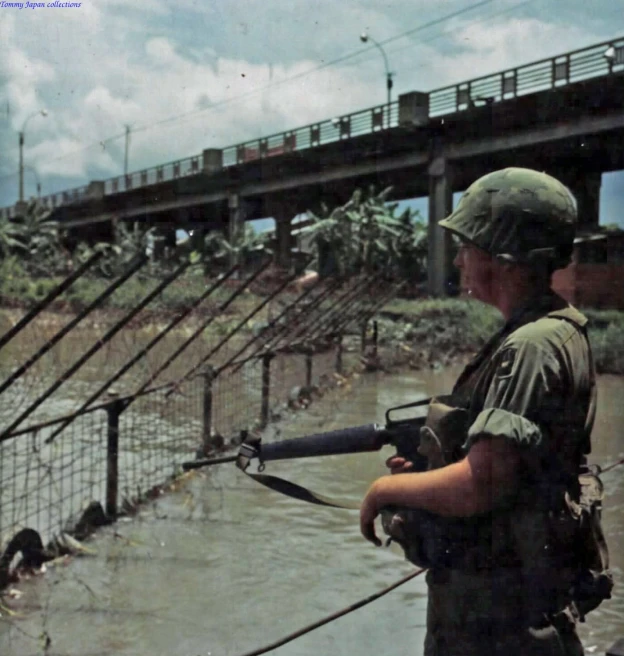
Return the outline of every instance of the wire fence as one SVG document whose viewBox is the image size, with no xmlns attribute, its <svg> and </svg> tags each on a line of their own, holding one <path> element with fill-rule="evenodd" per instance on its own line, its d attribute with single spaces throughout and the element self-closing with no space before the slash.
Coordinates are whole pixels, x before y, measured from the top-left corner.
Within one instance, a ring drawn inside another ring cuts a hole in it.
<svg viewBox="0 0 624 656">
<path fill-rule="evenodd" d="M 201 312 L 183 312 L 163 325 L 130 329 L 125 321 L 143 301 L 121 317 L 114 316 L 106 325 L 90 324 L 88 331 L 73 317 L 60 331 L 34 316 L 4 341 L 3 355 L 16 357 L 2 386 L 0 405 L 0 545 L 22 528 L 34 528 L 44 539 L 75 530 L 89 507 L 99 504 L 108 520 L 133 510 L 181 472 L 179 463 L 239 443 L 241 431 L 259 430 L 291 408 L 297 408 L 314 388 L 330 385 L 344 370 L 344 335 L 360 336 L 379 305 L 399 290 L 368 275 L 349 281 L 322 281 L 296 297 L 285 282 L 263 297 L 251 298 L 244 292 L 266 267 L 262 265 L 256 270 L 235 280 L 215 298 L 216 282 L 201 295 L 213 302 Z M 134 264 L 109 284 L 115 291 L 125 284 Z M 239 304 L 233 316 L 223 310 Z M 4 351 L 17 342 L 21 348 Z"/>
</svg>

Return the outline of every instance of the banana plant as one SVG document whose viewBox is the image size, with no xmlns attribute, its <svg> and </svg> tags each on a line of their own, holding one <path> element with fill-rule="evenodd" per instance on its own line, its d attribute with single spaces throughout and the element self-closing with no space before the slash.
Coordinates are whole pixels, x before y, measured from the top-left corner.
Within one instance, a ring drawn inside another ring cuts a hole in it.
<svg viewBox="0 0 624 656">
<path fill-rule="evenodd" d="M 0 218 L 0 254 L 3 259 L 7 257 L 12 253 L 17 252 L 23 252 L 27 251 L 26 237 L 22 226 L 7 218 Z"/>
<path fill-rule="evenodd" d="M 371 187 L 366 191 L 356 190 L 348 202 L 330 211 L 322 204 L 320 215 L 308 212 L 313 223 L 303 231 L 313 237 L 321 275 L 336 275 L 343 278 L 363 271 L 367 273 L 382 272 L 394 277 L 403 275 L 403 263 L 415 251 L 419 251 L 424 229 L 417 219 L 419 213 L 408 209 L 399 217 L 394 216 L 399 204 L 387 202 L 393 188 L 387 188 L 378 193 Z"/>
</svg>

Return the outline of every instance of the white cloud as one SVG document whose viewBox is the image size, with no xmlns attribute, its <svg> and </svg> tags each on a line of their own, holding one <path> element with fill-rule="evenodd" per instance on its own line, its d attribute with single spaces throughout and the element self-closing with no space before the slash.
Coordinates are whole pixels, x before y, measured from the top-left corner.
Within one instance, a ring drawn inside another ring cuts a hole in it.
<svg viewBox="0 0 624 656">
<path fill-rule="evenodd" d="M 222 147 L 383 103 L 385 95 L 383 62 L 377 49 L 308 75 L 304 73 L 361 47 L 358 34 L 368 27 L 379 41 L 444 13 L 433 0 L 395 0 L 386 6 L 374 1 L 278 0 L 232 2 L 181 0 L 174 6 L 159 0 L 147 0 L 134 7 L 120 0 L 102 5 L 86 3 L 78 10 L 3 13 L 0 32 L 4 52 L 0 65 L 0 107 L 8 101 L 11 111 L 11 129 L 16 131 L 24 117 L 44 104 L 51 110 L 48 119 L 29 123 L 26 157 L 42 173 L 85 184 L 90 177 L 108 177 L 122 172 L 124 125 L 131 125 L 130 168 L 134 170 L 189 156 L 209 147 Z M 576 23 L 511 14 L 488 22 L 476 21 L 472 15 L 443 24 L 449 35 L 428 43 L 431 31 L 407 37 L 386 46 L 391 68 L 395 73 L 395 95 L 416 89 L 427 90 L 562 52 L 599 38 L 578 19 Z M 0 131 L 3 174 L 17 169 L 15 133 Z M 140 130 L 176 115 L 181 119 L 146 130 Z M 466 4 L 455 1 L 444 4 L 446 13 Z"/>
</svg>

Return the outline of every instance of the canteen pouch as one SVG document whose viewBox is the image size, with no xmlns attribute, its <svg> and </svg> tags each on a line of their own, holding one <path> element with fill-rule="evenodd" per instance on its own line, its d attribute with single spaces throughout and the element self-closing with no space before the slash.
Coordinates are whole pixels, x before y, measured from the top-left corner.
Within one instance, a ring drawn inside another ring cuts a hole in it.
<svg viewBox="0 0 624 656">
<path fill-rule="evenodd" d="M 584 621 L 585 615 L 611 596 L 613 578 L 609 568 L 609 554 L 601 523 L 601 509 L 604 490 L 599 474 L 584 466 L 581 473 L 572 478 L 572 484 L 566 489 L 546 480 L 534 488 L 527 503 L 519 503 L 510 517 L 510 533 L 513 537 L 514 549 L 522 564 L 524 574 L 526 603 L 536 621 L 545 615 L 555 617 L 570 606 L 579 620 Z"/>
<path fill-rule="evenodd" d="M 610 598 L 613 585 L 613 577 L 609 567 L 609 551 L 601 524 L 602 504 L 604 496 L 604 487 L 598 472 L 586 467 L 579 476 L 580 494 L 578 504 L 573 501 L 566 494 L 566 502 L 574 514 L 578 516 L 578 524 L 576 544 L 579 567 L 572 589 L 572 597 L 582 622 L 586 614 L 598 607 L 604 600 Z"/>
</svg>

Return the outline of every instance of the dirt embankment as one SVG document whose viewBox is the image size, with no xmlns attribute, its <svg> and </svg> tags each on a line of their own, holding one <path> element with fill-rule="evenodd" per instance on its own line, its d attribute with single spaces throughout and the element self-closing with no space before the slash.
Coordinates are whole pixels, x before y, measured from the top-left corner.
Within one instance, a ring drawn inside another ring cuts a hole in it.
<svg viewBox="0 0 624 656">
<path fill-rule="evenodd" d="M 439 368 L 463 362 L 479 350 L 502 325 L 502 318 L 495 309 L 479 302 L 460 299 L 407 301 L 398 299 L 388 304 L 380 314 L 378 321 L 378 332 L 379 352 L 385 367 L 390 368 L 405 366 L 416 369 L 429 368 Z M 600 310 L 589 308 L 580 308 L 588 319 L 588 332 L 598 373 L 624 375 L 624 312 L 613 310 Z"/>
</svg>

